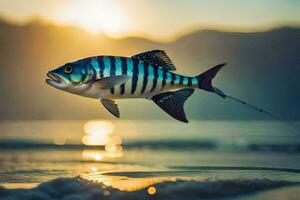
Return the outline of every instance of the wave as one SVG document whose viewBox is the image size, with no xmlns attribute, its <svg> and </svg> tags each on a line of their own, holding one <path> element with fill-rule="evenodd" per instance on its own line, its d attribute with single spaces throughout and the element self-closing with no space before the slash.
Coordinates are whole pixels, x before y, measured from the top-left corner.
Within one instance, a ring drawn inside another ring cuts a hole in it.
<svg viewBox="0 0 300 200">
<path fill-rule="evenodd" d="M 295 173 L 300 173 L 300 169 L 286 168 L 267 167 L 263 167 L 243 166 L 173 166 L 167 168 L 175 170 L 195 171 L 208 170 L 212 170 L 237 171 L 235 170 L 244 171 L 250 171 L 248 170 L 255 171 L 271 171 Z"/>
<path fill-rule="evenodd" d="M 191 180 L 186 180 L 166 181 L 154 184 L 150 187 L 130 192 L 121 191 L 104 185 L 100 183 L 93 183 L 77 177 L 72 178 L 60 178 L 47 182 L 41 184 L 35 188 L 31 189 L 7 189 L 0 186 L 0 200 L 15 200 L 19 199 L 26 200 L 33 199 L 54 200 L 58 199 L 65 200 L 89 200 L 110 199 L 114 200 L 123 199 L 129 199 L 133 200 L 138 199 L 159 199 L 171 199 L 178 200 L 197 199 L 201 196 L 201 199 L 220 198 L 233 197 L 245 194 L 250 194 L 254 192 L 263 191 L 270 189 L 278 188 L 286 186 L 299 185 L 295 182 L 264 179 L 235 179 L 225 180 L 219 179 Z"/>
<path fill-rule="evenodd" d="M 261 144 L 250 143 L 241 145 L 237 144 L 226 145 L 215 141 L 201 140 L 202 141 L 188 140 L 183 141 L 173 140 L 163 141 L 159 140 L 159 141 L 153 140 L 155 141 L 142 141 L 128 142 L 123 144 L 124 148 L 129 149 L 158 149 L 187 150 L 191 149 L 206 150 L 239 150 L 259 152 L 273 152 L 296 153 L 300 153 L 300 144 L 294 143 L 281 144 L 279 143 L 275 144 L 259 143 Z M 69 150 L 73 150 L 92 149 L 96 147 L 92 146 L 87 146 L 80 144 L 71 144 L 59 145 L 44 143 L 38 143 L 30 141 L 19 140 L 17 141 L 0 141 L 0 149 L 5 150 L 42 149 L 50 149 Z M 97 146 L 96 149 L 104 149 L 104 146 Z"/>
</svg>

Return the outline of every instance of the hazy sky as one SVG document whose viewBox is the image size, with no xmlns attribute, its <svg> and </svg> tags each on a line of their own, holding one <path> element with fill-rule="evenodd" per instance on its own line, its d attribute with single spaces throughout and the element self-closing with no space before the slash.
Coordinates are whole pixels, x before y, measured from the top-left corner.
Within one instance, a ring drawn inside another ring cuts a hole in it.
<svg viewBox="0 0 300 200">
<path fill-rule="evenodd" d="M 175 34 L 195 28 L 206 28 L 237 29 L 243 31 L 248 31 L 268 28 L 273 26 L 287 24 L 300 24 L 300 0 L 253 0 L 249 1 L 235 0 L 25 0 L 0 0 L 0 15 L 11 20 L 21 22 L 25 22 L 33 18 L 38 16 L 56 23 L 70 24 L 79 26 L 91 32 L 103 32 L 109 35 L 114 36 L 134 35 L 143 34 L 153 37 L 157 37 L 166 38 Z"/>
</svg>

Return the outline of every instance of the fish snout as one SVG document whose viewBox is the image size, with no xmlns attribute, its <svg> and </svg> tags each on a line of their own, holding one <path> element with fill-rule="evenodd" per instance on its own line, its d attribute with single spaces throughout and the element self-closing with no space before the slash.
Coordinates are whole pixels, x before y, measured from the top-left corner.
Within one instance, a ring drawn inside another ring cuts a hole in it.
<svg viewBox="0 0 300 200">
<path fill-rule="evenodd" d="M 49 77 L 52 81 L 59 82 L 61 81 L 61 77 L 57 75 L 51 71 L 48 71 L 47 75 L 48 79 Z"/>
<path fill-rule="evenodd" d="M 46 75 L 47 75 L 48 79 L 47 77 L 46 80 L 45 80 L 47 84 L 54 87 L 58 89 L 62 89 L 66 87 L 66 86 L 65 82 L 64 82 L 62 77 L 58 74 L 56 74 L 56 73 L 52 71 L 48 71 Z"/>
</svg>

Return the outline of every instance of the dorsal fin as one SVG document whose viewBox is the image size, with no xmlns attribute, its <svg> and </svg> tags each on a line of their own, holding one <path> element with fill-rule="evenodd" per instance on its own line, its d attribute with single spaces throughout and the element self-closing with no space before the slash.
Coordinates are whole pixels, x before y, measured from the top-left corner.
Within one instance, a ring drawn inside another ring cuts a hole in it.
<svg viewBox="0 0 300 200">
<path fill-rule="evenodd" d="M 163 50 L 151 50 L 153 51 L 149 51 L 134 55 L 134 56 L 131 57 L 134 58 L 144 61 L 146 61 L 155 66 L 157 66 L 165 69 L 171 71 L 175 71 L 176 69 L 174 65 L 171 60 Z"/>
<path fill-rule="evenodd" d="M 184 103 L 188 97 L 192 95 L 195 89 L 187 88 L 186 89 L 182 89 L 174 92 L 167 92 L 156 95 L 152 97 L 152 100 L 163 110 L 171 116 L 176 119 L 180 121 L 185 122 L 187 123 L 188 121 L 186 118 L 184 110 Z"/>
</svg>

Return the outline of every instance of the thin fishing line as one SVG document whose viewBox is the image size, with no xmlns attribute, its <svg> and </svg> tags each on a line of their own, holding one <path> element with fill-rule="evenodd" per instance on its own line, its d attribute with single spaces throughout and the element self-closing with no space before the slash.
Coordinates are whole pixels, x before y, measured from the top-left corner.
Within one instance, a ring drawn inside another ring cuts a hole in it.
<svg viewBox="0 0 300 200">
<path fill-rule="evenodd" d="M 217 88 L 213 88 L 216 90 L 214 92 L 220 96 L 226 99 L 227 98 L 239 103 L 240 103 L 249 107 L 257 111 L 265 114 L 272 117 L 277 120 L 285 123 L 298 132 L 300 132 L 300 128 L 297 124 L 293 123 L 290 121 L 286 120 L 279 116 L 259 107 L 253 105 L 248 103 L 243 100 L 240 99 L 226 94 L 221 90 Z"/>
<path fill-rule="evenodd" d="M 226 97 L 224 98 L 228 98 L 234 101 L 239 102 L 253 109 L 259 111 L 257 112 L 265 113 L 265 114 L 270 116 L 276 119 L 281 120 L 282 120 L 281 117 L 278 116 L 270 112 L 258 107 L 248 103 L 242 100 L 232 96 L 230 96 L 226 94 L 225 93 Z"/>
</svg>

